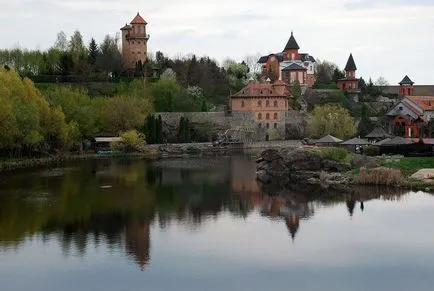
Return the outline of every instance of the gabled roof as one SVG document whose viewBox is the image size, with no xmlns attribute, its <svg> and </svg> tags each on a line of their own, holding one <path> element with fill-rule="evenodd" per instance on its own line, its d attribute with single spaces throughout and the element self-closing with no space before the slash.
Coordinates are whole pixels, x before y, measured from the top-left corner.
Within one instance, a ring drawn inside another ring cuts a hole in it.
<svg viewBox="0 0 434 291">
<path fill-rule="evenodd" d="M 345 67 L 345 71 L 352 71 L 357 70 L 356 63 L 355 65 L 354 59 L 351 53 L 349 57 L 349 58 Z"/>
<path fill-rule="evenodd" d="M 406 98 L 416 104 L 424 111 L 434 111 L 434 96 L 408 96 Z"/>
<path fill-rule="evenodd" d="M 384 139 L 373 144 L 375 146 L 380 146 L 384 144 L 385 143 L 389 142 L 391 139 L 392 138 L 388 138 Z"/>
<path fill-rule="evenodd" d="M 401 137 L 395 137 L 387 141 L 382 144 L 384 146 L 389 146 L 404 145 L 413 144 L 413 142 L 405 138 Z"/>
<path fill-rule="evenodd" d="M 355 138 L 348 140 L 340 144 L 343 145 L 367 145 L 371 144 L 367 141 L 359 138 Z"/>
<path fill-rule="evenodd" d="M 277 53 L 275 54 L 268 54 L 270 55 L 260 57 L 260 60 L 259 58 L 258 63 L 265 63 L 267 62 L 269 57 L 271 56 L 275 56 L 279 62 L 282 62 L 283 60 L 283 54 L 281 53 Z"/>
<path fill-rule="evenodd" d="M 132 19 L 131 24 L 147 24 L 147 22 L 141 17 L 139 13 L 137 13 L 137 14 L 133 20 Z"/>
<path fill-rule="evenodd" d="M 268 56 L 261 56 L 258 61 L 258 63 L 263 64 L 261 63 L 266 63 L 268 59 Z"/>
<path fill-rule="evenodd" d="M 300 49 L 300 48 L 295 39 L 293 35 L 293 32 L 291 32 L 291 35 L 283 51 L 294 49 Z"/>
<path fill-rule="evenodd" d="M 296 63 L 291 63 L 291 64 L 283 69 L 281 70 L 284 71 L 298 71 L 302 70 L 304 71 L 308 70 L 304 67 Z"/>
<path fill-rule="evenodd" d="M 341 143 L 342 141 L 342 140 L 330 135 L 328 135 L 320 139 L 315 142 L 316 144 L 327 143 Z"/>
<path fill-rule="evenodd" d="M 300 56 L 301 61 L 305 62 L 304 61 L 316 62 L 316 60 L 310 55 L 306 53 L 304 53 L 300 54 Z"/>
<path fill-rule="evenodd" d="M 381 127 L 376 127 L 372 132 L 367 135 L 366 134 L 366 138 L 385 138 L 392 137 Z"/>
<path fill-rule="evenodd" d="M 413 85 L 414 83 L 408 76 L 407 74 L 399 84 L 400 85 Z"/>
</svg>

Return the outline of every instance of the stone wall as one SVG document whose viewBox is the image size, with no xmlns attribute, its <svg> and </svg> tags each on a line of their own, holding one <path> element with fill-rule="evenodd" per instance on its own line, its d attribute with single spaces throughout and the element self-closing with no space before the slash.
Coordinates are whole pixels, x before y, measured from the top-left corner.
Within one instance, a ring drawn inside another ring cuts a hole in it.
<svg viewBox="0 0 434 291">
<path fill-rule="evenodd" d="M 253 112 L 234 112 L 230 113 L 222 112 L 164 112 L 156 113 L 155 116 L 161 115 L 166 130 L 176 131 L 179 126 L 180 117 L 188 118 L 191 124 L 208 124 L 212 125 L 216 131 L 223 132 L 228 129 L 244 125 L 254 125 L 256 129 L 256 140 L 264 141 L 268 132 L 269 138 L 275 138 L 273 131 L 277 133 L 280 137 L 279 139 L 283 139 L 288 138 L 288 127 L 291 128 L 289 138 L 299 138 L 304 131 L 303 126 L 305 116 L 294 110 L 286 112 L 285 119 L 281 122 L 277 122 L 276 127 L 278 128 L 274 128 L 274 123 L 271 119 L 268 125 L 269 129 L 267 127 L 267 123 L 263 122 L 260 128 L 258 123 L 254 123 L 255 117 Z"/>
</svg>

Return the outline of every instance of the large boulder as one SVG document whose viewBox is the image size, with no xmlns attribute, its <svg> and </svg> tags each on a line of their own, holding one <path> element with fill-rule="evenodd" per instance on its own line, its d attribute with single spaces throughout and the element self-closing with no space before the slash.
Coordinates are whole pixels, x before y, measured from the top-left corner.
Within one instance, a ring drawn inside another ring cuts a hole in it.
<svg viewBox="0 0 434 291">
<path fill-rule="evenodd" d="M 302 171 L 320 171 L 322 168 L 321 158 L 317 155 L 311 151 L 302 149 L 295 149 L 297 150 L 287 152 L 284 158 L 284 162 L 286 166 L 291 172 Z"/>
<path fill-rule="evenodd" d="M 411 178 L 416 180 L 421 181 L 428 184 L 434 184 L 434 169 L 421 169 L 412 175 Z"/>
</svg>

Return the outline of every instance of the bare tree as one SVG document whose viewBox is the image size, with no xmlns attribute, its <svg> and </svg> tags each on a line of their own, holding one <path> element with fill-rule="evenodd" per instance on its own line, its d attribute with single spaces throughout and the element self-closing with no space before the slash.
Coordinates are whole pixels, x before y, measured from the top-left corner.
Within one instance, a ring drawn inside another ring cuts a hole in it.
<svg viewBox="0 0 434 291">
<path fill-rule="evenodd" d="M 378 89 L 378 91 L 382 94 L 385 88 L 385 87 L 389 86 L 389 82 L 383 77 L 381 76 L 376 80 L 375 85 Z"/>
<path fill-rule="evenodd" d="M 261 64 L 258 63 L 258 61 L 261 56 L 260 52 L 255 54 L 251 55 L 246 55 L 243 59 L 243 60 L 249 68 L 251 76 L 256 76 L 261 73 Z"/>
</svg>

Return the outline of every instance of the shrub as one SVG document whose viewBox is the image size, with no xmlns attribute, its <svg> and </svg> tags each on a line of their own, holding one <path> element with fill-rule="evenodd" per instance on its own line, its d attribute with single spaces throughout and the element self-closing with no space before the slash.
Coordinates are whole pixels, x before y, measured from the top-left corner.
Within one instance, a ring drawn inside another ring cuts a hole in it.
<svg viewBox="0 0 434 291">
<path fill-rule="evenodd" d="M 380 154 L 380 148 L 377 146 L 368 146 L 363 149 L 365 154 L 368 156 L 379 156 Z"/>
<path fill-rule="evenodd" d="M 122 138 L 122 142 L 113 143 L 112 148 L 116 150 L 122 150 L 126 152 L 143 152 L 145 147 L 144 148 L 145 142 L 145 136 L 141 133 L 140 133 L 135 130 L 132 130 L 121 133 L 120 136 Z"/>
<path fill-rule="evenodd" d="M 356 175 L 355 181 L 357 184 L 370 185 L 386 185 L 386 186 L 398 184 L 402 179 L 402 175 L 400 170 L 396 169 L 386 168 L 381 167 L 372 169 L 361 168 L 359 173 L 357 177 Z"/>
<path fill-rule="evenodd" d="M 352 157 L 351 153 L 346 149 L 345 148 L 333 147 L 328 147 L 323 148 L 318 148 L 316 151 L 319 156 L 324 159 L 342 162 L 349 162 Z"/>
</svg>

